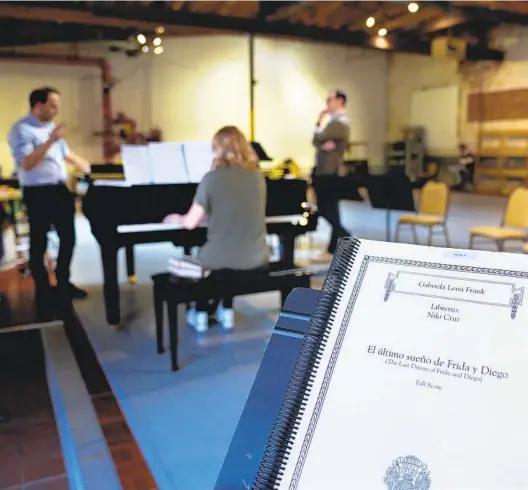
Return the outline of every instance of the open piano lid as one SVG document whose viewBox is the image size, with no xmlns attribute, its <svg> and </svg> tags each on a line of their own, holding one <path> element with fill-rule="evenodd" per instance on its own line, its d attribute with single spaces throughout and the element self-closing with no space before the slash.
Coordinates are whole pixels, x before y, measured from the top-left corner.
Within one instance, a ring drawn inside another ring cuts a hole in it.
<svg viewBox="0 0 528 490">
<path fill-rule="evenodd" d="M 269 157 L 259 142 L 252 141 L 250 143 L 252 147 L 256 153 L 259 159 L 259 161 L 272 161 L 272 158 Z"/>
</svg>

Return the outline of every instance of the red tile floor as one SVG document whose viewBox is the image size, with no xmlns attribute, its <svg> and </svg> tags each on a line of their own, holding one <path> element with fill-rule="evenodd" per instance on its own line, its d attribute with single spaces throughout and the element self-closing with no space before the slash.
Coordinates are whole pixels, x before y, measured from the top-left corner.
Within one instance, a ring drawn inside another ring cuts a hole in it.
<svg viewBox="0 0 528 490">
<path fill-rule="evenodd" d="M 0 406 L 8 409 L 13 418 L 8 422 L 0 425 L 0 490 L 58 490 L 69 489 L 44 369 L 44 355 L 39 331 L 30 331 L 0 336 Z M 95 356 L 81 324 L 66 325 L 66 332 L 92 400 L 124 490 L 155 490 L 157 487 Z M 31 305 L 33 285 L 31 279 L 23 279 L 16 270 L 0 272 L 0 291 L 7 293 L 12 312 L 12 324 L 31 323 L 34 319 Z M 0 327 L 6 328 L 4 315 L 0 320 Z"/>
</svg>

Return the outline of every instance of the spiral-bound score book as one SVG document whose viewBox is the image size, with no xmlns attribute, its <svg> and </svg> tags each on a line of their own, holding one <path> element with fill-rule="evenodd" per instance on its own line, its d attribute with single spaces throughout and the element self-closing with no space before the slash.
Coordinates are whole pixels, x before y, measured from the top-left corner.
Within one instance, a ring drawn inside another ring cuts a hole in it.
<svg viewBox="0 0 528 490">
<path fill-rule="evenodd" d="M 304 339 L 252 489 L 293 490 L 528 490 L 527 456 L 528 438 L 528 306 L 523 296 L 528 287 L 528 258 L 519 254 L 458 250 L 346 239 L 341 242 L 328 273 Z"/>
</svg>

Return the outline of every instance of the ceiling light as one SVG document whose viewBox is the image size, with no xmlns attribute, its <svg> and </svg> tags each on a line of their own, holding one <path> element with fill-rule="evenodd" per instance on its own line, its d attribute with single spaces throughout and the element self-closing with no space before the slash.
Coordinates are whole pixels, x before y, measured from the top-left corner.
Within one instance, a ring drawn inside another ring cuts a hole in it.
<svg viewBox="0 0 528 490">
<path fill-rule="evenodd" d="M 142 48 L 142 52 L 144 53 L 148 53 L 149 51 L 149 47 L 145 45 Z"/>
<path fill-rule="evenodd" d="M 419 6 L 418 3 L 414 2 L 412 2 L 408 4 L 408 8 L 409 12 L 414 13 L 415 13 L 419 10 Z"/>
<path fill-rule="evenodd" d="M 373 44 L 376 48 L 383 49 L 388 49 L 390 46 L 390 44 L 386 37 L 375 37 L 373 40 Z"/>
<path fill-rule="evenodd" d="M 374 26 L 375 24 L 375 18 L 373 17 L 369 17 L 366 21 L 366 26 L 370 28 Z"/>
<path fill-rule="evenodd" d="M 159 37 L 157 37 L 153 39 L 153 45 L 156 46 L 160 46 L 162 42 L 162 39 Z"/>
<path fill-rule="evenodd" d="M 156 35 L 157 34 L 163 34 L 165 32 L 165 28 L 163 26 L 159 26 L 155 28 Z"/>
<path fill-rule="evenodd" d="M 386 28 L 382 28 L 378 30 L 378 35 L 382 37 L 388 34 L 386 33 L 388 32 Z"/>
<path fill-rule="evenodd" d="M 157 55 L 162 54 L 164 50 L 164 48 L 162 46 L 158 46 L 154 48 L 154 53 Z"/>
<path fill-rule="evenodd" d="M 143 44 L 147 43 L 146 42 L 146 38 L 145 35 L 141 34 L 138 34 L 136 40 L 137 38 L 138 43 Z"/>
</svg>

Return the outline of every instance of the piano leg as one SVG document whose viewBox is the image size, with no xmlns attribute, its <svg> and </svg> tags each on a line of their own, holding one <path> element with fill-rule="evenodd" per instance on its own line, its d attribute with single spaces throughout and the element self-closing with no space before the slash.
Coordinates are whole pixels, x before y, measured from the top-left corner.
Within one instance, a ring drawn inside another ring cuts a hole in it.
<svg viewBox="0 0 528 490">
<path fill-rule="evenodd" d="M 129 245 L 125 247 L 127 272 L 128 282 L 131 284 L 135 284 L 137 280 L 135 273 L 135 266 L 134 245 Z"/>
<path fill-rule="evenodd" d="M 192 247 L 189 247 L 185 246 L 184 249 L 184 254 L 188 256 L 192 256 Z M 186 303 L 185 305 L 186 311 L 190 310 L 192 307 L 192 303 Z"/>
<path fill-rule="evenodd" d="M 101 246 L 101 254 L 103 267 L 104 285 L 103 289 L 106 313 L 106 317 L 108 324 L 117 326 L 121 323 L 120 306 L 120 293 L 118 281 L 118 264 L 117 257 L 118 249 L 111 246 Z"/>
<path fill-rule="evenodd" d="M 163 337 L 164 331 L 163 327 L 164 313 L 164 305 L 165 303 L 162 298 L 160 289 L 155 282 L 154 291 L 154 299 L 155 319 L 156 329 L 157 351 L 161 355 L 164 351 L 164 341 Z"/>
<path fill-rule="evenodd" d="M 179 370 L 178 361 L 178 346 L 179 342 L 178 321 L 178 306 L 176 302 L 171 301 L 167 301 L 168 314 L 169 330 L 170 349 L 171 363 L 171 368 L 173 372 Z"/>
<path fill-rule="evenodd" d="M 281 255 L 280 263 L 286 268 L 291 268 L 295 267 L 294 260 L 295 238 L 294 236 L 279 236 Z"/>
</svg>

